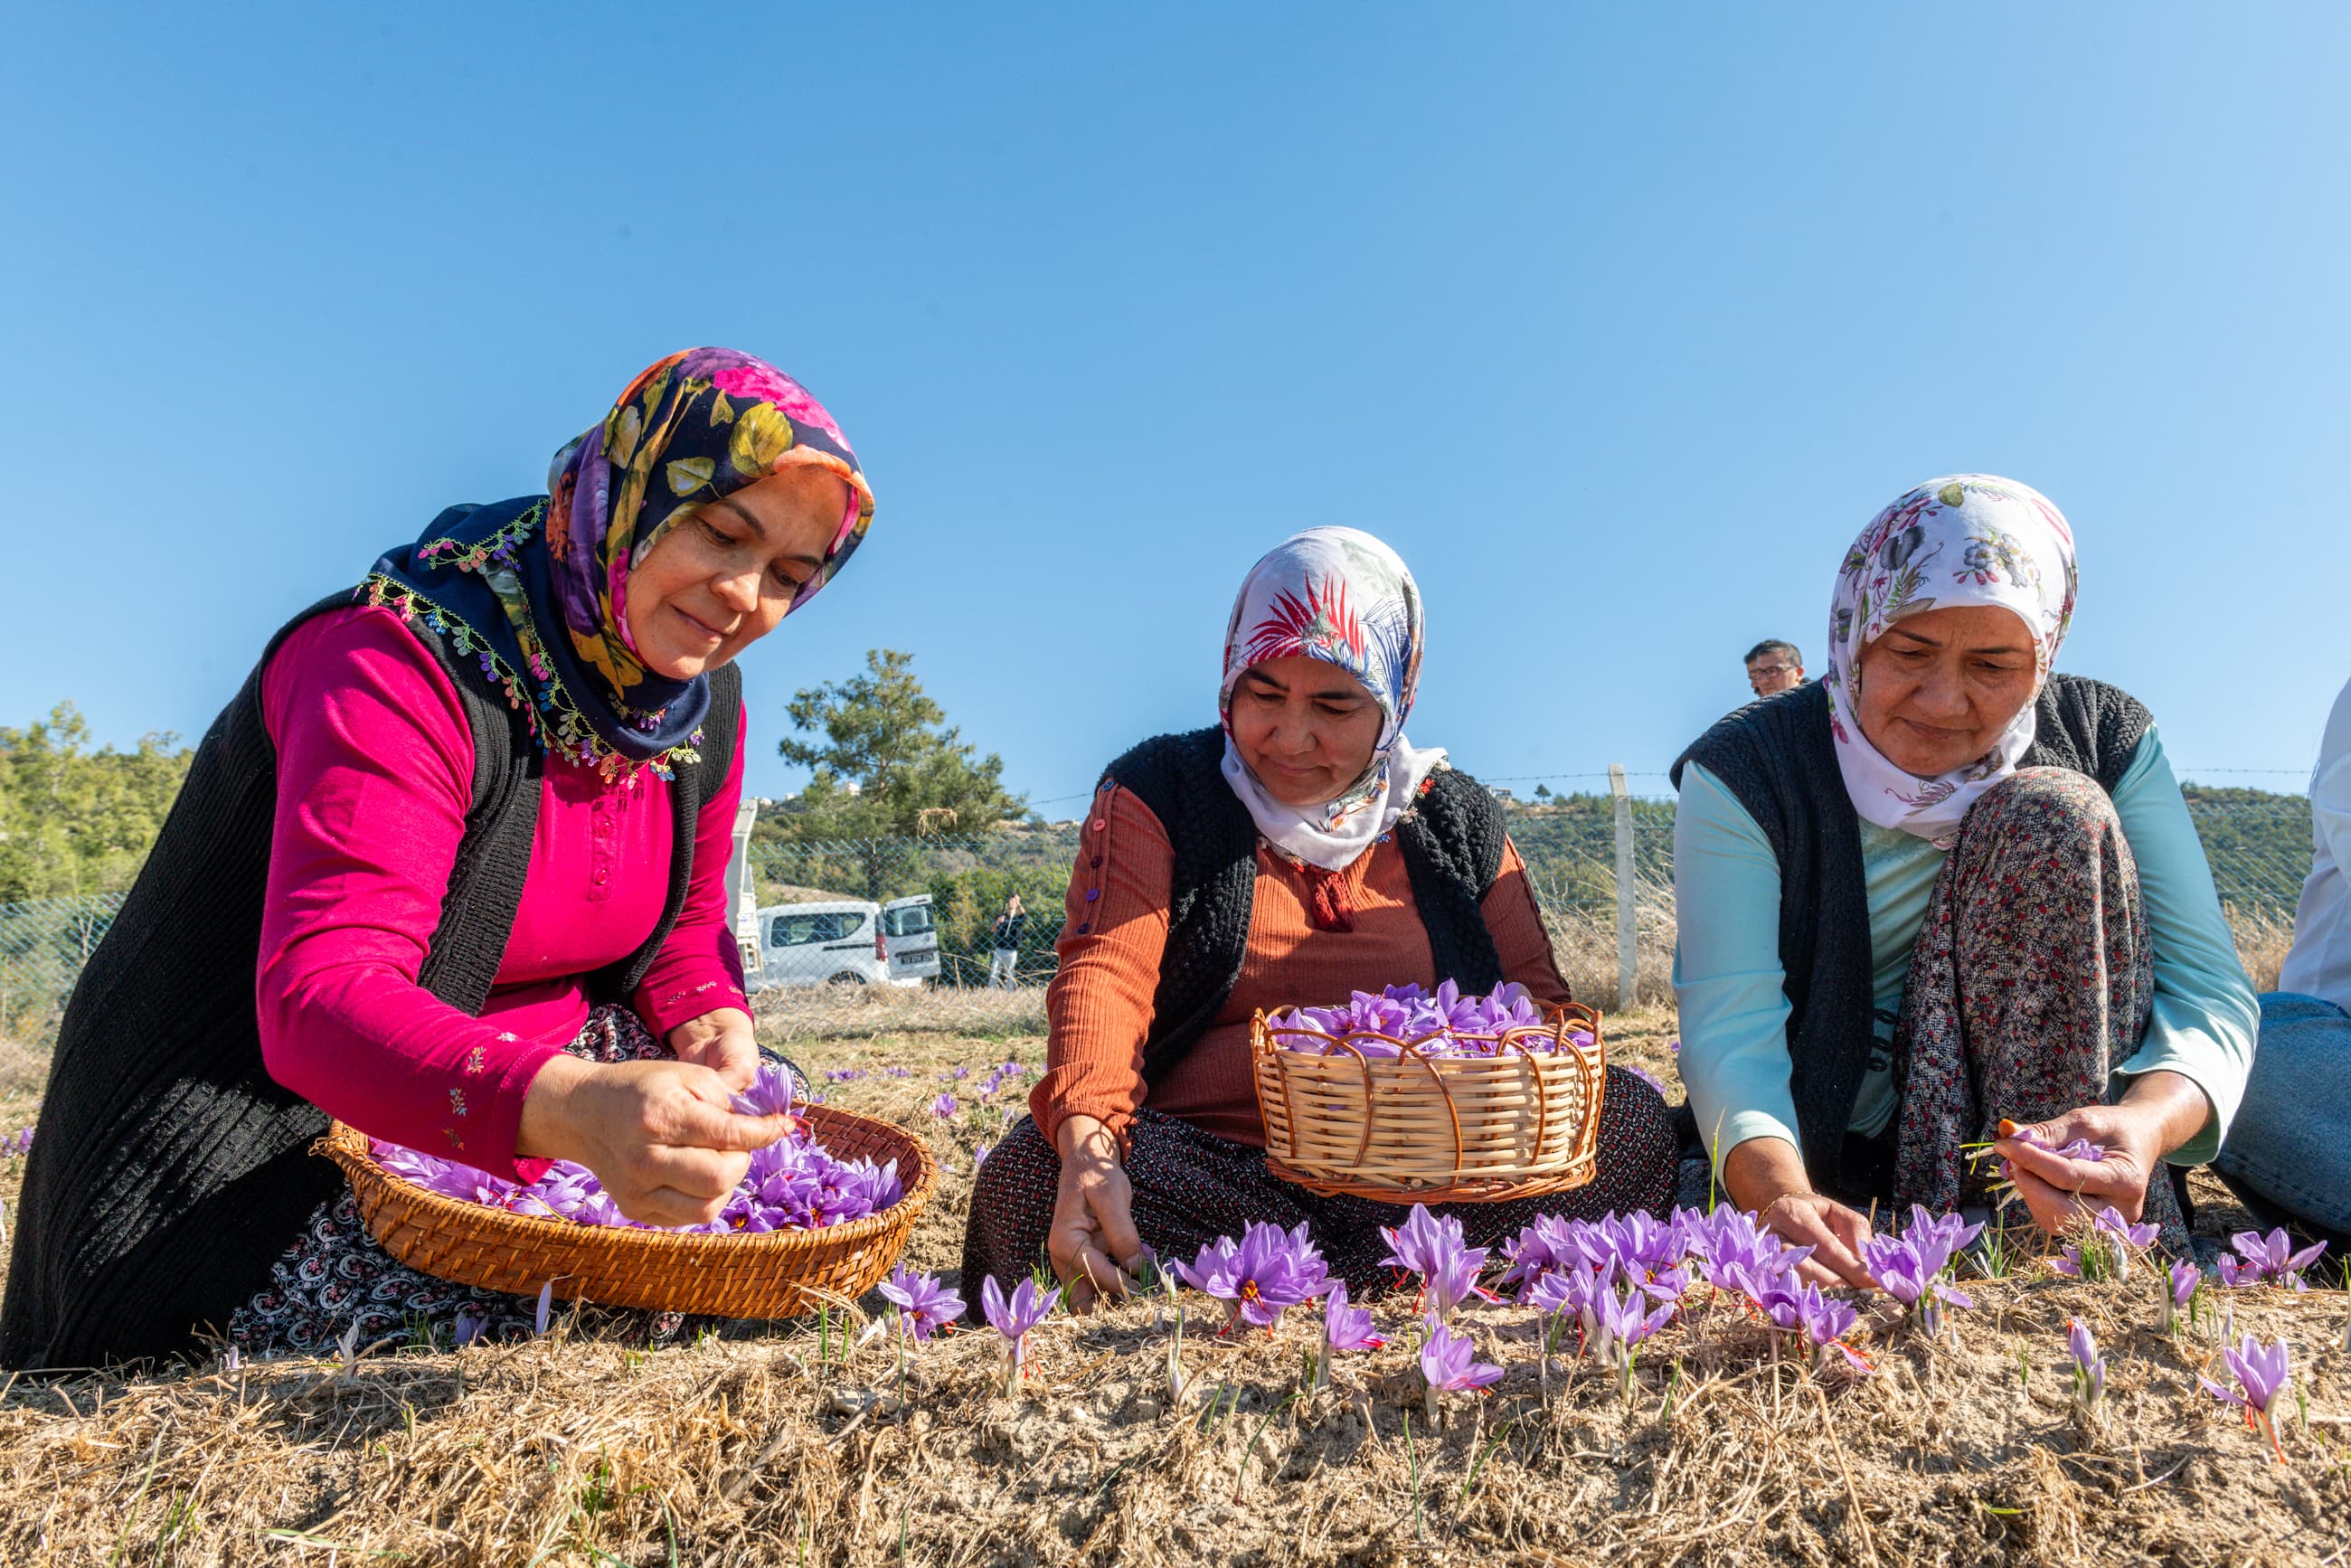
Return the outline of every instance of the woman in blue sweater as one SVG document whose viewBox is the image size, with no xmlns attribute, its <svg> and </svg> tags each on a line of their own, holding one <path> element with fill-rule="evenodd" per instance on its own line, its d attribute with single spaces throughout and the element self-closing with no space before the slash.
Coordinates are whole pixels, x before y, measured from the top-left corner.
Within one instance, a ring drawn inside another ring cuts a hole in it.
<svg viewBox="0 0 2351 1568">
<path fill-rule="evenodd" d="M 2209 1161 L 2235 1113 L 2252 1057 L 2258 1014 L 2182 797 L 2147 709 L 2114 687 L 2051 671 L 2071 619 L 2076 582 L 2072 531 L 2056 507 L 2027 486 L 1972 474 L 1921 485 L 1877 514 L 1844 559 L 1834 598 L 1824 679 L 1756 703 L 1716 725 L 1677 763 L 1677 992 L 1690 1110 L 1729 1197 L 1792 1241 L 1812 1245 L 1813 1276 L 1863 1284 L 1871 1207 L 1982 1206 L 2005 1170 L 2016 1182 L 2014 1221 L 2057 1231 L 2106 1205 L 2159 1225 L 2167 1247 L 2186 1249 L 2181 1207 L 2164 1168 Z"/>
</svg>

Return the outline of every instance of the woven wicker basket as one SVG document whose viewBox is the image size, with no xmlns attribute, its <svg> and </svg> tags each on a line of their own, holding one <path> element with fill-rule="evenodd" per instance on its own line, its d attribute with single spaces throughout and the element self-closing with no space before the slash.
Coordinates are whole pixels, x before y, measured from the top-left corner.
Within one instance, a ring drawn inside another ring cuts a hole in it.
<svg viewBox="0 0 2351 1568">
<path fill-rule="evenodd" d="M 1311 1030 L 1273 1030 L 1260 1010 L 1251 1022 L 1255 1089 L 1267 1132 L 1267 1166 L 1274 1175 L 1325 1195 L 1346 1194 L 1391 1202 L 1489 1201 L 1533 1197 L 1578 1186 L 1593 1179 L 1606 1058 L 1598 1013 L 1572 1004 L 1554 1012 L 1548 1027 L 1512 1029 L 1496 1038 L 1492 1057 L 1423 1055 L 1414 1043 L 1367 1031 L 1330 1038 Z M 1277 1037 L 1329 1040 L 1320 1051 L 1285 1048 Z M 1370 1040 L 1401 1048 L 1396 1057 L 1367 1055 L 1357 1044 Z M 1588 1032 L 1588 1045 L 1572 1036 Z"/>
<path fill-rule="evenodd" d="M 368 1229 L 393 1258 L 435 1277 L 506 1293 L 531 1295 L 551 1280 L 556 1295 L 616 1305 L 745 1318 L 778 1318 L 812 1311 L 822 1301 L 861 1296 L 882 1279 L 904 1249 L 918 1215 L 936 1187 L 936 1165 L 922 1142 L 896 1126 L 818 1104 L 799 1109 L 812 1136 L 838 1159 L 897 1160 L 904 1196 L 886 1211 L 830 1228 L 737 1236 L 687 1235 L 659 1230 L 582 1226 L 567 1220 L 513 1214 L 440 1196 L 386 1173 L 371 1156 L 367 1136 L 338 1122 L 314 1147 L 346 1172 Z"/>
</svg>

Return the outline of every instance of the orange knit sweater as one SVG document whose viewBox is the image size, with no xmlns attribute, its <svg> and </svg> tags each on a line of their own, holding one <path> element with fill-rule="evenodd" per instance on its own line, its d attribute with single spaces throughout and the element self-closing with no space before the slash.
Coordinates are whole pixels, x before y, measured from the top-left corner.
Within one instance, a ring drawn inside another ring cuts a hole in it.
<svg viewBox="0 0 2351 1568">
<path fill-rule="evenodd" d="M 1315 929 L 1308 914 L 1308 875 L 1260 839 L 1250 925 L 1242 970 L 1214 1026 L 1156 1087 L 1146 1089 L 1140 1068 L 1168 927 L 1174 851 L 1154 812 L 1122 788 L 1099 794 L 1086 823 L 1068 891 L 1059 969 L 1048 991 L 1049 1068 L 1030 1094 L 1031 1113 L 1049 1141 L 1068 1114 L 1101 1118 L 1123 1141 L 1134 1110 L 1143 1103 L 1232 1141 L 1262 1147 L 1265 1134 L 1252 1083 L 1248 1024 L 1255 1009 L 1342 1003 L 1351 992 L 1405 983 L 1435 984 L 1434 963 L 1400 849 L 1385 836 L 1343 872 L 1354 915 L 1351 933 Z M 1545 1005 L 1569 1001 L 1519 852 L 1506 841 L 1496 881 L 1481 904 L 1504 974 Z"/>
</svg>

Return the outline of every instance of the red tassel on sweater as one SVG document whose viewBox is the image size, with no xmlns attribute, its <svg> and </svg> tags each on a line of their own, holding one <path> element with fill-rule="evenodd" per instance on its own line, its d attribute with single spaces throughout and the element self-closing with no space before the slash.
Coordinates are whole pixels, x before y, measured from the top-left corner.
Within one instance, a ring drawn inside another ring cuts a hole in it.
<svg viewBox="0 0 2351 1568">
<path fill-rule="evenodd" d="M 1353 913 L 1344 874 L 1308 865 L 1304 868 L 1310 882 L 1309 913 L 1316 929 L 1343 933 L 1354 931 Z"/>
</svg>

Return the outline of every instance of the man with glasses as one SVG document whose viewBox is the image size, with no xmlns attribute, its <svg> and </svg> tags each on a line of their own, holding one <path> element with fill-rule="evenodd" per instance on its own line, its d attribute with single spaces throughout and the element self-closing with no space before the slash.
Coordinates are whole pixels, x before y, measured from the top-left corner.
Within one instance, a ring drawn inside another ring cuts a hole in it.
<svg viewBox="0 0 2351 1568">
<path fill-rule="evenodd" d="M 1795 646 L 1783 641 L 1767 640 L 1758 644 L 1744 656 L 1749 683 L 1757 698 L 1767 696 L 1802 685 L 1804 678 L 1801 653 Z"/>
</svg>

